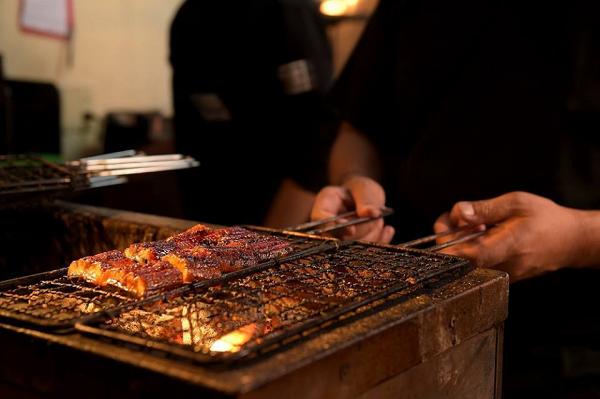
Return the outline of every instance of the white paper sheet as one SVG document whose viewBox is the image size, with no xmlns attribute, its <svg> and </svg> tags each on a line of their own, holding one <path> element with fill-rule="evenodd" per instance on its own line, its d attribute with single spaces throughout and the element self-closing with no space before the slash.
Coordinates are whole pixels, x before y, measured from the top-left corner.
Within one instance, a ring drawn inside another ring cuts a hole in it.
<svg viewBox="0 0 600 399">
<path fill-rule="evenodd" d="M 51 36 L 67 38 L 70 33 L 72 23 L 71 16 L 71 0 L 21 0 L 21 14 L 20 18 L 21 26 L 23 30 L 47 35 Z"/>
</svg>

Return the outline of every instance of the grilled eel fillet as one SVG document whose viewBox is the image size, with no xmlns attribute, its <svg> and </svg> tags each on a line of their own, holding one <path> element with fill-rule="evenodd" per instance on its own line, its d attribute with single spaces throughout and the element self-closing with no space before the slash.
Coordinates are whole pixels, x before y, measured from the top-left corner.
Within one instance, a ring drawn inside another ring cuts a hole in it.
<svg viewBox="0 0 600 399">
<path fill-rule="evenodd" d="M 68 269 L 68 276 L 80 277 L 88 281 L 97 285 L 106 285 L 106 281 L 107 273 L 114 269 L 118 269 L 131 268 L 137 265 L 134 261 L 126 257 L 119 250 L 114 250 L 82 258 L 71 263 Z"/>
<path fill-rule="evenodd" d="M 216 248 L 196 247 L 176 250 L 162 258 L 162 259 L 177 268 L 182 274 L 184 282 L 198 281 L 218 277 L 223 273 L 231 272 L 255 265 L 259 262 L 258 258 L 252 252 L 226 248 Z"/>
<path fill-rule="evenodd" d="M 217 277 L 222 273 L 234 271 L 265 261 L 284 256 L 291 251 L 290 243 L 275 237 L 262 235 L 240 227 L 226 228 L 209 231 L 195 227 L 176 236 L 171 237 L 165 241 L 161 241 L 133 244 L 124 251 L 126 256 L 140 263 L 148 263 L 162 259 L 170 263 L 181 271 L 185 282 L 200 280 Z"/>
<path fill-rule="evenodd" d="M 141 297 L 148 292 L 171 288 L 180 285 L 182 281 L 181 273 L 166 262 L 161 261 L 146 265 L 141 265 L 126 257 L 119 251 L 114 250 L 92 256 L 82 258 L 71 263 L 68 269 L 68 275 L 72 277 L 80 277 L 99 286 L 104 286 L 108 285 L 117 287 Z"/>
<path fill-rule="evenodd" d="M 216 230 L 208 234 L 196 245 L 189 245 L 185 242 L 178 244 L 176 249 L 162 258 L 179 269 L 183 276 L 185 282 L 202 280 L 206 279 L 207 273 L 214 277 L 218 274 L 232 272 L 256 265 L 261 262 L 277 258 L 286 255 L 291 249 L 289 243 L 276 237 L 261 235 L 239 227 L 228 228 Z"/>
<path fill-rule="evenodd" d="M 135 243 L 126 248 L 124 252 L 125 256 L 140 263 L 144 264 L 150 262 L 154 262 L 159 260 L 166 255 L 178 249 L 192 248 L 198 246 L 204 237 L 213 230 L 204 225 L 199 224 L 179 234 L 170 237 L 163 241 L 159 241 L 139 243 Z"/>
<path fill-rule="evenodd" d="M 118 251 L 111 251 L 73 261 L 68 270 L 69 276 L 82 278 L 100 286 L 110 285 L 118 287 L 141 297 L 149 292 L 171 288 L 184 283 L 216 278 L 222 274 L 252 266 L 264 261 L 285 255 L 292 249 L 286 241 L 274 237 L 261 235 L 239 227 L 211 230 L 201 224 L 163 241 L 133 244 L 122 253 Z"/>
</svg>

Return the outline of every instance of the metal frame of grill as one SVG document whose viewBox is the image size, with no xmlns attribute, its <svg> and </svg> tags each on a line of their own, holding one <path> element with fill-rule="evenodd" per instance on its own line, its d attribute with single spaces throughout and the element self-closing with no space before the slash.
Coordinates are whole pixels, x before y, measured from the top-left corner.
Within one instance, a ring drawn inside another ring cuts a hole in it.
<svg viewBox="0 0 600 399">
<path fill-rule="evenodd" d="M 0 317 L 26 323 L 40 327 L 66 332 L 73 327 L 76 321 L 80 321 L 96 312 L 109 309 L 116 309 L 137 300 L 117 290 L 101 289 L 91 284 L 79 280 L 75 281 L 67 277 L 67 268 L 56 270 L 0 282 Z"/>
<path fill-rule="evenodd" d="M 143 299 L 131 297 L 118 290 L 107 287 L 98 287 L 80 280 L 67 277 L 67 269 L 65 268 L 0 282 L 0 317 L 6 319 L 25 323 L 57 332 L 67 332 L 73 329 L 76 322 L 84 322 L 106 312 L 118 312 L 129 305 L 146 303 L 148 301 L 155 301 L 182 294 L 194 288 L 218 284 L 222 281 L 271 267 L 279 262 L 309 253 L 320 247 L 336 240 L 299 233 L 283 232 L 269 229 L 252 227 L 252 229 L 266 234 L 277 235 L 290 241 L 294 249 L 292 253 L 281 260 L 275 260 L 264 262 L 252 267 L 228 274 L 219 278 L 186 285 L 167 291 L 157 293 Z"/>
<path fill-rule="evenodd" d="M 473 268 L 467 260 L 446 255 L 411 249 L 352 242 L 341 242 L 317 248 L 313 251 L 263 268 L 238 275 L 228 276 L 216 285 L 211 283 L 194 286 L 191 290 L 162 303 L 147 301 L 122 308 L 117 312 L 110 311 L 76 324 L 76 329 L 82 332 L 136 345 L 144 349 L 156 350 L 199 363 L 229 363 L 249 360 L 273 353 L 319 332 L 378 309 L 407 299 L 440 280 L 454 279 Z M 252 336 L 237 352 L 221 353 L 208 350 L 207 344 L 195 342 L 194 328 L 205 328 L 207 322 L 216 326 L 229 322 L 222 330 L 224 335 L 253 325 L 263 332 Z M 154 337 L 162 319 L 167 322 L 166 332 L 173 318 L 181 320 L 181 337 L 187 336 L 188 345 Z M 138 332 L 126 331 L 123 327 L 137 324 Z M 114 320 L 130 317 L 121 324 L 115 327 Z M 144 328 L 145 317 L 151 321 Z M 203 320 L 198 320 L 196 315 L 202 314 Z M 271 323 L 276 317 L 279 323 Z"/>
</svg>

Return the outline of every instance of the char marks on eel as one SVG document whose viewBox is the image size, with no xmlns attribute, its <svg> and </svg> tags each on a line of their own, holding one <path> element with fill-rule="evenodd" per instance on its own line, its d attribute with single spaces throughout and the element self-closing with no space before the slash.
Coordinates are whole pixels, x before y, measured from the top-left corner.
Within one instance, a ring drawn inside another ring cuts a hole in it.
<svg viewBox="0 0 600 399">
<path fill-rule="evenodd" d="M 261 234 L 239 227 L 217 229 L 213 230 L 203 225 L 198 225 L 162 241 L 131 244 L 123 253 L 116 250 L 82 258 L 71 263 L 68 269 L 68 276 L 82 278 L 91 283 L 100 286 L 115 286 L 142 298 L 149 293 L 167 290 L 186 283 L 217 278 L 226 273 L 243 269 L 260 263 L 287 255 L 292 249 L 288 242 L 279 238 Z"/>
</svg>

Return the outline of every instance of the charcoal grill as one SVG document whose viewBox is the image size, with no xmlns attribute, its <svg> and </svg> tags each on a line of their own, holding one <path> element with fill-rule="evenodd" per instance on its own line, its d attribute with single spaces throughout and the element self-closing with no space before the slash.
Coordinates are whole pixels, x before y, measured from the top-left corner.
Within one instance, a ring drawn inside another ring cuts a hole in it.
<svg viewBox="0 0 600 399">
<path fill-rule="evenodd" d="M 255 358 L 283 348 L 352 317 L 356 317 L 377 307 L 405 300 L 436 280 L 451 280 L 467 272 L 470 268 L 469 262 L 458 258 L 418 251 L 348 242 L 319 247 L 310 254 L 283 261 L 259 271 L 245 272 L 241 275 L 227 277 L 220 281 L 202 285 L 166 302 L 146 301 L 146 305 L 129 307 L 118 312 L 108 311 L 110 318 L 96 323 L 92 320 L 76 324 L 78 330 L 135 344 L 143 348 L 152 348 L 199 362 L 228 362 Z"/>
<path fill-rule="evenodd" d="M 140 301 L 114 290 L 100 288 L 66 276 L 66 269 L 11 280 L 0 284 L 0 316 L 46 328 L 64 331 L 75 326 L 77 330 L 136 344 L 143 348 L 152 348 L 200 362 L 229 361 L 251 358 L 266 354 L 343 320 L 351 313 L 354 317 L 370 309 L 378 301 L 398 300 L 420 289 L 432 279 L 457 277 L 469 270 L 469 262 L 458 258 L 415 250 L 325 239 L 299 233 L 253 228 L 268 234 L 281 236 L 290 242 L 294 250 L 289 257 L 267 262 L 211 280 L 204 281 L 152 296 Z"/>
<path fill-rule="evenodd" d="M 279 397 L 283 394 L 306 397 L 380 397 L 401 391 L 419 397 L 499 397 L 499 378 L 502 341 L 502 323 L 506 315 L 507 278 L 497 271 L 471 270 L 470 265 L 461 259 L 424 251 L 332 240 L 318 240 L 298 234 L 308 246 L 299 246 L 293 257 L 221 278 L 137 302 L 128 302 L 129 297 L 109 299 L 119 302 L 118 307 L 102 305 L 104 310 L 63 320 L 70 330 L 59 330 L 13 317 L 0 321 L 0 348 L 10 362 L 0 363 L 0 392 L 25 397 L 30 390 L 45 396 L 69 397 L 84 391 L 91 397 L 133 396 L 163 392 L 179 396 L 188 394 L 221 397 Z M 74 228 L 92 232 L 89 236 L 77 234 L 62 241 L 77 249 L 68 259 L 116 247 L 122 249 L 133 241 L 162 239 L 195 223 L 191 222 L 59 202 L 58 219 L 76 223 Z M 194 338 L 194 328 L 204 319 L 194 316 L 192 306 L 207 308 L 206 317 L 221 309 L 225 321 L 206 343 Z M 250 338 L 233 351 L 210 351 L 215 342 L 232 331 L 250 332 Z M 166 315 L 176 322 L 174 340 L 147 329 L 140 314 L 164 321 L 156 326 L 173 327 L 164 322 Z M 64 278 L 64 270 L 18 280 L 23 287 Z M 123 328 L 123 321 L 129 317 L 130 325 Z M 0 291 L 15 289 L 4 284 Z M 34 318 L 53 322 L 53 317 Z M 184 315 L 181 304 L 189 307 Z M 227 318 L 235 312 L 241 317 Z"/>
</svg>

